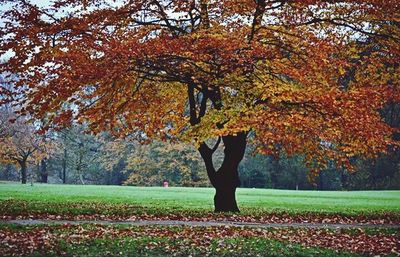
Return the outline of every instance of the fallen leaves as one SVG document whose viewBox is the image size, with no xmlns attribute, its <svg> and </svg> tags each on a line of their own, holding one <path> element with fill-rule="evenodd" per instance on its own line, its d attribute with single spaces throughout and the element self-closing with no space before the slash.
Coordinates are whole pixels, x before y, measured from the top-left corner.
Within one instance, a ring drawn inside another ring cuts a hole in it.
<svg viewBox="0 0 400 257">
<path fill-rule="evenodd" d="M 183 249 L 190 249 L 194 248 L 205 253 L 212 248 L 216 251 L 235 252 L 242 250 L 242 240 L 276 240 L 290 244 L 299 244 L 305 247 L 319 247 L 364 254 L 381 254 L 398 253 L 400 249 L 400 244 L 398 233 L 385 233 L 377 230 L 372 234 L 362 229 L 354 230 L 303 229 L 261 229 L 237 228 L 226 226 L 200 227 L 181 226 L 177 227 L 150 226 L 142 227 L 123 227 L 96 225 L 85 226 L 77 225 L 62 225 L 58 226 L 43 226 L 23 229 L 7 228 L 0 230 L 0 256 L 7 256 L 11 255 L 20 256 L 27 255 L 34 252 L 53 251 L 60 255 L 66 254 L 58 249 L 60 241 L 71 245 L 84 244 L 91 240 L 102 239 L 112 240 L 120 238 L 155 238 L 144 245 L 146 249 L 156 249 L 161 248 L 170 255 Z"/>
<path fill-rule="evenodd" d="M 53 247 L 55 240 L 54 233 L 53 235 L 51 229 L 47 228 L 37 228 L 25 231 L 5 230 L 0 230 L 0 240 L 1 244 L 0 249 L 0 256 L 21 256 L 26 255 L 35 251 L 44 251 Z"/>
<path fill-rule="evenodd" d="M 352 216 L 345 216 L 337 214 L 317 213 L 294 214 L 284 213 L 266 213 L 262 215 L 236 215 L 208 213 L 191 213 L 186 215 L 171 213 L 150 214 L 143 212 L 144 213 L 130 215 L 128 214 L 74 214 L 66 213 L 56 215 L 45 213 L 35 213 L 5 214 L 0 216 L 0 220 L 60 220 L 83 221 L 87 220 L 102 221 L 146 221 L 150 220 L 159 221 L 167 220 L 178 221 L 201 221 L 205 222 L 210 221 L 228 221 L 235 222 L 279 224 L 298 223 L 323 224 L 360 224 L 383 225 L 395 225 L 400 223 L 400 216 L 390 213 L 379 216 L 366 216 L 362 215 Z"/>
<path fill-rule="evenodd" d="M 361 229 L 355 230 L 345 229 L 339 230 L 319 229 L 315 228 L 303 229 L 278 228 L 272 229 L 258 229 L 246 227 L 218 226 L 203 227 L 199 226 L 147 226 L 128 227 L 97 225 L 67 225 L 42 226 L 15 228 L 6 226 L 0 227 L 0 256 L 22 256 L 37 252 L 46 252 L 51 251 L 58 255 L 67 255 L 65 251 L 60 248 L 60 243 L 64 242 L 69 245 L 76 245 L 96 239 L 139 238 L 149 237 L 158 239 L 145 244 L 144 249 L 161 249 L 171 255 L 181 253 L 182 249 L 196 249 L 207 253 L 211 249 L 216 253 L 245 251 L 244 240 L 277 240 L 289 245 L 301 245 L 305 247 L 319 247 L 341 251 L 348 251 L 364 254 L 398 254 L 400 249 L 399 232 L 391 233 L 383 233 L 377 230 L 373 233 Z M 37 208 L 32 208 L 31 203 L 25 201 L 7 200 L 1 202 L 0 220 L 21 219 L 39 219 L 59 221 L 65 220 L 82 221 L 144 221 L 231 222 L 239 222 L 270 224 L 296 223 L 337 224 L 382 224 L 387 225 L 400 223 L 400 216 L 395 213 L 360 214 L 352 216 L 340 214 L 318 213 L 287 213 L 283 212 L 275 213 L 219 214 L 202 211 L 157 212 L 157 210 L 125 204 L 114 204 L 110 205 L 99 203 L 63 203 L 63 207 L 48 205 Z M 228 240 L 237 240 L 233 242 Z"/>
</svg>

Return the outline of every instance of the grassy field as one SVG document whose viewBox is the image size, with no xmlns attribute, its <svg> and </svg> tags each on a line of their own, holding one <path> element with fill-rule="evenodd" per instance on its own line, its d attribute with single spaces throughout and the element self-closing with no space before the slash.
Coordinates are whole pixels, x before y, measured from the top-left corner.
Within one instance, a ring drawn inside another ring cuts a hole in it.
<svg viewBox="0 0 400 257">
<path fill-rule="evenodd" d="M 167 211 L 180 210 L 203 211 L 211 211 L 213 207 L 214 188 L 177 188 L 110 186 L 86 185 L 55 185 L 43 184 L 25 185 L 10 183 L 1 183 L 0 188 L 0 201 L 9 200 L 21 200 L 29 202 L 39 202 L 52 204 L 67 203 L 97 202 L 108 204 L 128 204 L 151 209 L 161 208 Z M 245 211 L 265 211 L 269 212 L 282 211 L 299 213 L 304 212 L 339 213 L 345 214 L 376 213 L 386 212 L 400 213 L 400 191 L 353 191 L 349 192 L 343 191 L 339 192 L 329 191 L 302 191 L 259 189 L 250 189 L 238 188 L 237 193 L 237 198 L 240 208 Z"/>
<path fill-rule="evenodd" d="M 400 221 L 400 191 L 364 191 L 352 192 L 300 191 L 257 189 L 238 189 L 237 198 L 242 212 L 238 214 L 212 214 L 214 189 L 208 188 L 179 188 L 73 185 L 58 185 L 36 184 L 32 186 L 12 183 L 0 183 L 0 219 L 30 218 L 69 219 L 107 219 L 115 220 L 136 217 L 140 219 L 178 219 L 187 220 L 199 218 L 208 220 L 237 218 L 252 222 L 257 222 L 257 217 L 267 217 L 267 223 L 269 216 L 278 217 L 286 222 L 296 222 L 295 217 L 302 217 L 298 222 L 313 222 L 320 217 L 325 218 L 340 217 L 344 222 L 348 219 L 373 220 Z M 209 227 L 177 226 L 173 227 L 100 225 L 16 225 L 0 224 L 0 256 L 189 256 L 368 256 L 381 255 L 396 256 L 399 251 L 398 243 L 399 229 L 346 229 L 336 230 L 327 228 L 305 229 L 278 228 L 274 229 L 236 228 L 227 226 Z"/>
</svg>

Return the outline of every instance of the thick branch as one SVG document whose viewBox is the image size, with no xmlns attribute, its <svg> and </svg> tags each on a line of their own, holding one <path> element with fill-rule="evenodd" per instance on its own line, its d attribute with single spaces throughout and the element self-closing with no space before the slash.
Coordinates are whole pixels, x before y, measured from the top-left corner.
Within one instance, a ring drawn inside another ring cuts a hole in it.
<svg viewBox="0 0 400 257">
<path fill-rule="evenodd" d="M 201 118 L 205 115 L 206 111 L 208 97 L 206 93 L 203 91 L 201 103 L 199 113 L 198 120 L 200 121 Z"/>
<path fill-rule="evenodd" d="M 190 120 L 190 124 L 193 126 L 197 124 L 198 124 L 198 120 L 196 112 L 196 105 L 194 91 L 194 86 L 190 85 L 188 85 L 188 94 L 189 106 Z"/>
<path fill-rule="evenodd" d="M 166 27 L 167 27 L 173 31 L 177 31 L 184 34 L 186 32 L 183 29 L 176 26 L 173 26 L 168 18 L 166 13 L 163 7 L 160 3 L 159 1 L 155 0 L 154 3 L 157 7 L 159 9 L 159 13 L 162 19 L 165 23 Z"/>
<path fill-rule="evenodd" d="M 212 149 L 211 150 L 213 154 L 217 149 L 221 141 L 221 137 L 218 137 L 218 139 L 216 143 Z"/>
<path fill-rule="evenodd" d="M 211 183 L 213 187 L 216 187 L 217 183 L 216 178 L 216 171 L 213 164 L 212 158 L 213 150 L 204 142 L 203 141 L 198 149 L 198 150 L 200 153 L 202 158 L 203 158 L 206 168 L 207 174 Z"/>
<path fill-rule="evenodd" d="M 210 27 L 210 23 L 208 14 L 208 10 L 207 1 L 203 0 L 201 1 L 200 2 L 200 16 L 201 28 L 208 29 Z"/>
<path fill-rule="evenodd" d="M 266 5 L 266 1 L 264 0 L 256 0 L 257 4 L 253 19 L 251 33 L 249 37 L 249 41 L 250 43 L 253 39 L 256 31 L 259 26 L 261 25 L 262 17 L 265 11 Z"/>
</svg>

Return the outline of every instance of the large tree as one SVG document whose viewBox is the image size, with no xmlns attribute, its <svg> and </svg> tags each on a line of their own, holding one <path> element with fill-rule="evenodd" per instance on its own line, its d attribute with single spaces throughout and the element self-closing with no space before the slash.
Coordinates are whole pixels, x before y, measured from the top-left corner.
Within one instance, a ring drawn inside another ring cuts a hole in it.
<svg viewBox="0 0 400 257">
<path fill-rule="evenodd" d="M 359 155 L 373 157 L 386 150 L 391 143 L 392 128 L 383 122 L 378 112 L 388 100 L 397 101 L 399 85 L 399 4 L 397 0 L 345 0 L 341 1 L 295 0 L 123 0 L 119 1 L 99 0 L 55 0 L 47 6 L 39 6 L 28 0 L 1 1 L 10 3 L 10 10 L 3 14 L 0 50 L 6 60 L 0 67 L 1 71 L 16 75 L 15 85 L 19 100 L 24 103 L 24 111 L 55 126 L 65 126 L 73 119 L 87 121 L 94 132 L 107 130 L 117 135 L 131 135 L 147 140 L 156 138 L 194 141 L 204 161 L 210 182 L 216 188 L 215 211 L 238 211 L 234 190 L 239 186 L 238 166 L 243 157 L 248 139 L 253 140 L 259 152 L 267 154 L 284 153 L 288 155 L 303 154 L 313 176 L 331 159 L 351 170 L 350 158 Z M 224 160 L 219 168 L 213 164 L 213 154 L 221 141 L 224 146 Z M 11 92 L 4 92 L 8 99 L 12 98 Z"/>
</svg>

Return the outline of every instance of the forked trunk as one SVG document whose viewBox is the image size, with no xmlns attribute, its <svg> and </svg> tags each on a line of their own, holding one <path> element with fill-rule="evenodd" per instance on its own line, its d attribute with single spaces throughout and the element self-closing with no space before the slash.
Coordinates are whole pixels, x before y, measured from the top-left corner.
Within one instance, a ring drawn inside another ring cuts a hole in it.
<svg viewBox="0 0 400 257">
<path fill-rule="evenodd" d="M 244 156 L 246 145 L 247 132 L 242 131 L 234 135 L 222 136 L 222 139 L 224 146 L 224 159 L 220 168 L 216 170 L 213 163 L 213 154 L 218 147 L 221 141 L 221 137 L 219 137 L 215 146 L 211 148 L 204 142 L 200 143 L 199 151 L 205 163 L 207 174 L 211 183 L 217 191 L 214 198 L 215 212 L 239 212 L 235 196 L 236 189 L 240 184 L 240 180 L 238 174 L 238 167 L 240 162 Z M 208 98 L 212 103 L 214 109 L 219 110 L 222 108 L 222 99 L 220 89 L 217 87 L 202 85 L 200 90 L 197 84 L 188 77 L 189 82 L 188 87 L 188 93 L 190 120 L 190 124 L 194 126 L 200 123 L 201 119 L 206 113 Z M 201 92 L 201 100 L 199 97 L 196 104 L 195 89 Z M 207 12 L 207 6 L 203 4 L 202 9 L 203 14 Z M 197 103 L 200 106 L 198 116 L 196 107 Z M 218 128 L 223 128 L 223 124 L 216 124 Z"/>
<path fill-rule="evenodd" d="M 214 199 L 215 212 L 239 212 L 235 196 L 236 188 L 240 185 L 240 181 L 238 173 L 238 166 L 244 155 L 246 146 L 246 142 L 247 132 L 242 132 L 233 136 L 225 136 L 221 138 L 224 144 L 224 159 L 220 168 L 216 171 L 212 162 L 212 155 L 216 149 L 217 145 L 211 150 L 205 143 L 201 144 L 199 151 L 205 162 L 208 176 L 212 185 L 215 187 L 216 191 Z"/>
<path fill-rule="evenodd" d="M 85 185 L 85 180 L 84 182 L 83 174 L 79 174 L 79 179 L 82 185 Z"/>
</svg>

